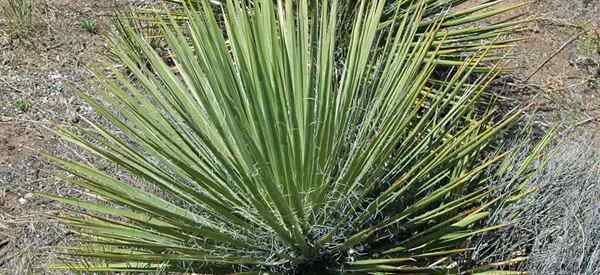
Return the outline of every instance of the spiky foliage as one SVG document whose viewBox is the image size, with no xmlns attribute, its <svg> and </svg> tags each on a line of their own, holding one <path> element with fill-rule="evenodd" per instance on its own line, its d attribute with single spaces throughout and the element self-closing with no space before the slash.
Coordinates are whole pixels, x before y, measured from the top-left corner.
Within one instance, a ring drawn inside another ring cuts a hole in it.
<svg viewBox="0 0 600 275">
<path fill-rule="evenodd" d="M 351 29 L 338 25 L 338 1 L 323 0 L 316 4 L 306 0 L 278 2 L 260 0 L 248 8 L 241 0 L 231 0 L 223 7 L 222 20 L 218 20 L 209 1 L 200 1 L 199 13 L 185 8 L 188 25 L 162 24 L 175 66 L 171 67 L 141 36 L 126 37 L 138 46 L 150 64 L 141 67 L 128 48 L 118 37 L 113 43 L 114 51 L 137 82 L 133 83 L 120 71 L 113 71 L 114 78 L 99 77 L 106 90 L 100 102 L 82 92 L 82 96 L 100 114 L 121 131 L 127 138 L 91 121 L 93 131 L 60 130 L 61 136 L 117 164 L 145 188 L 135 187 L 100 170 L 78 162 L 51 157 L 53 161 L 78 178 L 71 181 L 101 199 L 95 201 L 49 196 L 57 200 L 89 210 L 82 214 L 74 212 L 61 218 L 83 235 L 84 246 L 69 248 L 70 255 L 102 261 L 80 265 L 60 265 L 72 269 L 123 271 L 192 271 L 215 274 L 265 271 L 302 274 L 351 273 L 481 273 L 492 267 L 472 267 L 454 257 L 469 249 L 463 243 L 472 236 L 503 226 L 477 226 L 488 214 L 488 207 L 502 198 L 492 196 L 483 172 L 504 154 L 485 159 L 481 153 L 503 128 L 519 117 L 517 111 L 497 122 L 491 121 L 492 114 L 478 109 L 480 98 L 496 71 L 477 77 L 471 73 L 485 56 L 477 55 L 455 69 L 442 81 L 428 81 L 439 66 L 441 26 L 446 20 L 443 16 L 427 25 L 422 19 L 427 10 L 425 2 L 413 3 L 410 9 L 381 29 L 386 0 L 360 1 Z M 339 32 L 350 32 L 348 43 L 338 44 Z M 339 53 L 343 56 L 341 70 L 337 65 Z"/>
<path fill-rule="evenodd" d="M 425 6 L 422 12 L 422 18 L 420 28 L 417 32 L 421 34 L 434 24 L 439 24 L 439 34 L 434 39 L 434 45 L 439 45 L 439 51 L 436 57 L 436 62 L 441 65 L 451 66 L 463 64 L 473 52 L 491 48 L 496 49 L 502 49 L 510 47 L 520 40 L 512 37 L 514 33 L 522 31 L 531 19 L 520 19 L 521 14 L 509 15 L 526 3 L 505 4 L 506 0 L 487 0 L 476 4 L 468 0 L 388 0 L 384 5 L 378 28 L 382 30 L 397 20 L 413 14 L 419 3 L 424 2 Z M 156 39 L 163 36 L 158 23 L 166 18 L 175 19 L 172 23 L 181 24 L 189 19 L 183 8 L 184 3 L 190 3 L 195 6 L 203 0 L 162 0 L 169 5 L 157 8 L 143 8 L 120 14 L 119 24 L 127 24 L 142 32 L 149 39 Z M 357 13 L 360 1 L 348 0 L 338 1 L 337 24 L 339 30 L 350 30 L 357 16 L 361 16 Z M 338 46 L 344 45 L 350 41 L 351 37 L 349 31 L 341 31 L 336 33 Z M 222 0 L 212 0 L 211 3 L 216 13 L 220 16 L 221 7 L 226 3 Z M 486 60 L 493 61 L 507 58 L 504 52 L 498 55 L 487 54 Z M 478 70 L 486 70 L 488 66 L 480 64 Z M 128 35 L 127 31 L 118 28 L 118 33 Z M 255 1 L 243 1 L 252 7 Z M 501 15 L 506 19 L 502 20 L 495 19 L 497 15 Z M 312 16 L 310 11 L 306 16 Z M 136 46 L 131 51 L 135 52 Z M 378 46 L 383 47 L 383 43 Z"/>
</svg>

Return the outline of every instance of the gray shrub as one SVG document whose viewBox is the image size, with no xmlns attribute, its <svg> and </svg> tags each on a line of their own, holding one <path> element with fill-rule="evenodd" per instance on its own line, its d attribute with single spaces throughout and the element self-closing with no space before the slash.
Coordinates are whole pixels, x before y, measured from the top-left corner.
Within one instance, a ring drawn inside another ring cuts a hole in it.
<svg viewBox="0 0 600 275">
<path fill-rule="evenodd" d="M 548 162 L 536 164 L 538 170 L 524 188 L 534 191 L 517 203 L 500 207 L 489 222 L 511 224 L 506 229 L 478 241 L 474 256 L 483 261 L 494 261 L 528 255 L 528 260 L 511 269 L 526 271 L 530 274 L 600 274 L 600 143 L 597 138 L 588 135 L 570 139 L 559 143 L 546 152 Z M 510 174 L 495 181 L 501 189 L 514 188 Z"/>
</svg>

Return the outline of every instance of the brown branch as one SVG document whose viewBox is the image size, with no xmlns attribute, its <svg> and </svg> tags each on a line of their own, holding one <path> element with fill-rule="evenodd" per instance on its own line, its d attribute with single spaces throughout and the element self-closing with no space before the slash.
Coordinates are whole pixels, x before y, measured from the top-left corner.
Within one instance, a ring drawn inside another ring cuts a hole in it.
<svg viewBox="0 0 600 275">
<path fill-rule="evenodd" d="M 525 83 L 529 80 L 537 73 L 549 62 L 556 56 L 561 52 L 570 44 L 576 40 L 582 35 L 588 31 L 583 31 L 578 33 L 571 38 L 566 42 L 556 51 L 551 55 L 532 72 L 524 81 Z"/>
</svg>

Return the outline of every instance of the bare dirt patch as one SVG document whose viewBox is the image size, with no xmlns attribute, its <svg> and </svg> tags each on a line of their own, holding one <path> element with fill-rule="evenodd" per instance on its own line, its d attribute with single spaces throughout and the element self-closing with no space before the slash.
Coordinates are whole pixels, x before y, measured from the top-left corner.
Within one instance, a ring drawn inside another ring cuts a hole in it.
<svg viewBox="0 0 600 275">
<path fill-rule="evenodd" d="M 24 150 L 29 150 L 35 147 L 35 137 L 26 129 L 15 126 L 14 123 L 6 122 L 0 122 L 0 166 L 5 166 L 10 167 L 14 163 L 16 158 L 25 154 Z"/>
<path fill-rule="evenodd" d="M 600 15 L 600 2 L 585 0 L 545 0 L 532 2 L 526 6 L 524 11 L 530 16 L 537 19 L 531 26 L 531 30 L 521 35 L 527 39 L 515 48 L 515 57 L 512 64 L 518 68 L 512 76 L 528 89 L 522 90 L 528 93 L 531 101 L 537 105 L 542 112 L 542 118 L 549 124 L 561 123 L 565 128 L 578 128 L 578 130 L 597 132 L 600 128 Z"/>
<path fill-rule="evenodd" d="M 503 0 L 500 5 L 508 7 L 514 5 L 525 4 L 519 8 L 495 17 L 489 21 L 501 21 L 518 15 L 521 19 L 531 19 L 525 31 L 515 34 L 515 38 L 525 39 L 516 45 L 508 59 L 507 65 L 515 70 L 496 84 L 510 97 L 518 98 L 523 105 L 531 104 L 533 110 L 530 114 L 543 129 L 559 125 L 562 129 L 589 132 L 600 132 L 600 1 L 590 0 L 536 0 L 532 1 L 512 0 Z M 486 2 L 482 0 L 466 1 L 459 9 L 465 9 Z"/>
</svg>

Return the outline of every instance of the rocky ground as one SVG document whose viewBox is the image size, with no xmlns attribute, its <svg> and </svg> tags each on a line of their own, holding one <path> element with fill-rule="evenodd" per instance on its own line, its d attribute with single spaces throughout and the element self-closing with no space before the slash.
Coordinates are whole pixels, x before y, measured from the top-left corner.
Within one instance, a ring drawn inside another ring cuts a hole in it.
<svg viewBox="0 0 600 275">
<path fill-rule="evenodd" d="M 48 215 L 59 212 L 60 206 L 35 194 L 40 192 L 80 196 L 81 192 L 66 185 L 55 176 L 61 173 L 43 160 L 40 151 L 92 162 L 94 159 L 56 138 L 50 131 L 60 125 L 82 124 L 80 116 L 95 120 L 94 113 L 73 94 L 76 88 L 93 94 L 95 87 L 89 81 L 94 76 L 85 65 L 93 64 L 107 55 L 102 35 L 108 28 L 114 10 L 148 3 L 144 1 L 116 1 L 36 0 L 34 29 L 27 38 L 15 39 L 10 35 L 5 18 L 0 17 L 0 274 L 14 274 L 49 273 L 45 264 L 55 259 L 54 248 L 69 239 L 69 232 L 49 219 Z M 539 111 L 530 115 L 543 127 L 559 124 L 564 131 L 597 132 L 600 127 L 600 15 L 600 0 L 541 0 L 530 2 L 518 12 L 537 20 L 530 24 L 531 30 L 521 34 L 526 40 L 515 49 L 513 60 L 509 63 L 517 69 L 498 83 L 507 95 L 533 105 Z M 97 21 L 97 29 L 91 32 L 80 27 L 82 20 Z M 507 4 L 518 2 L 507 0 Z"/>
</svg>

